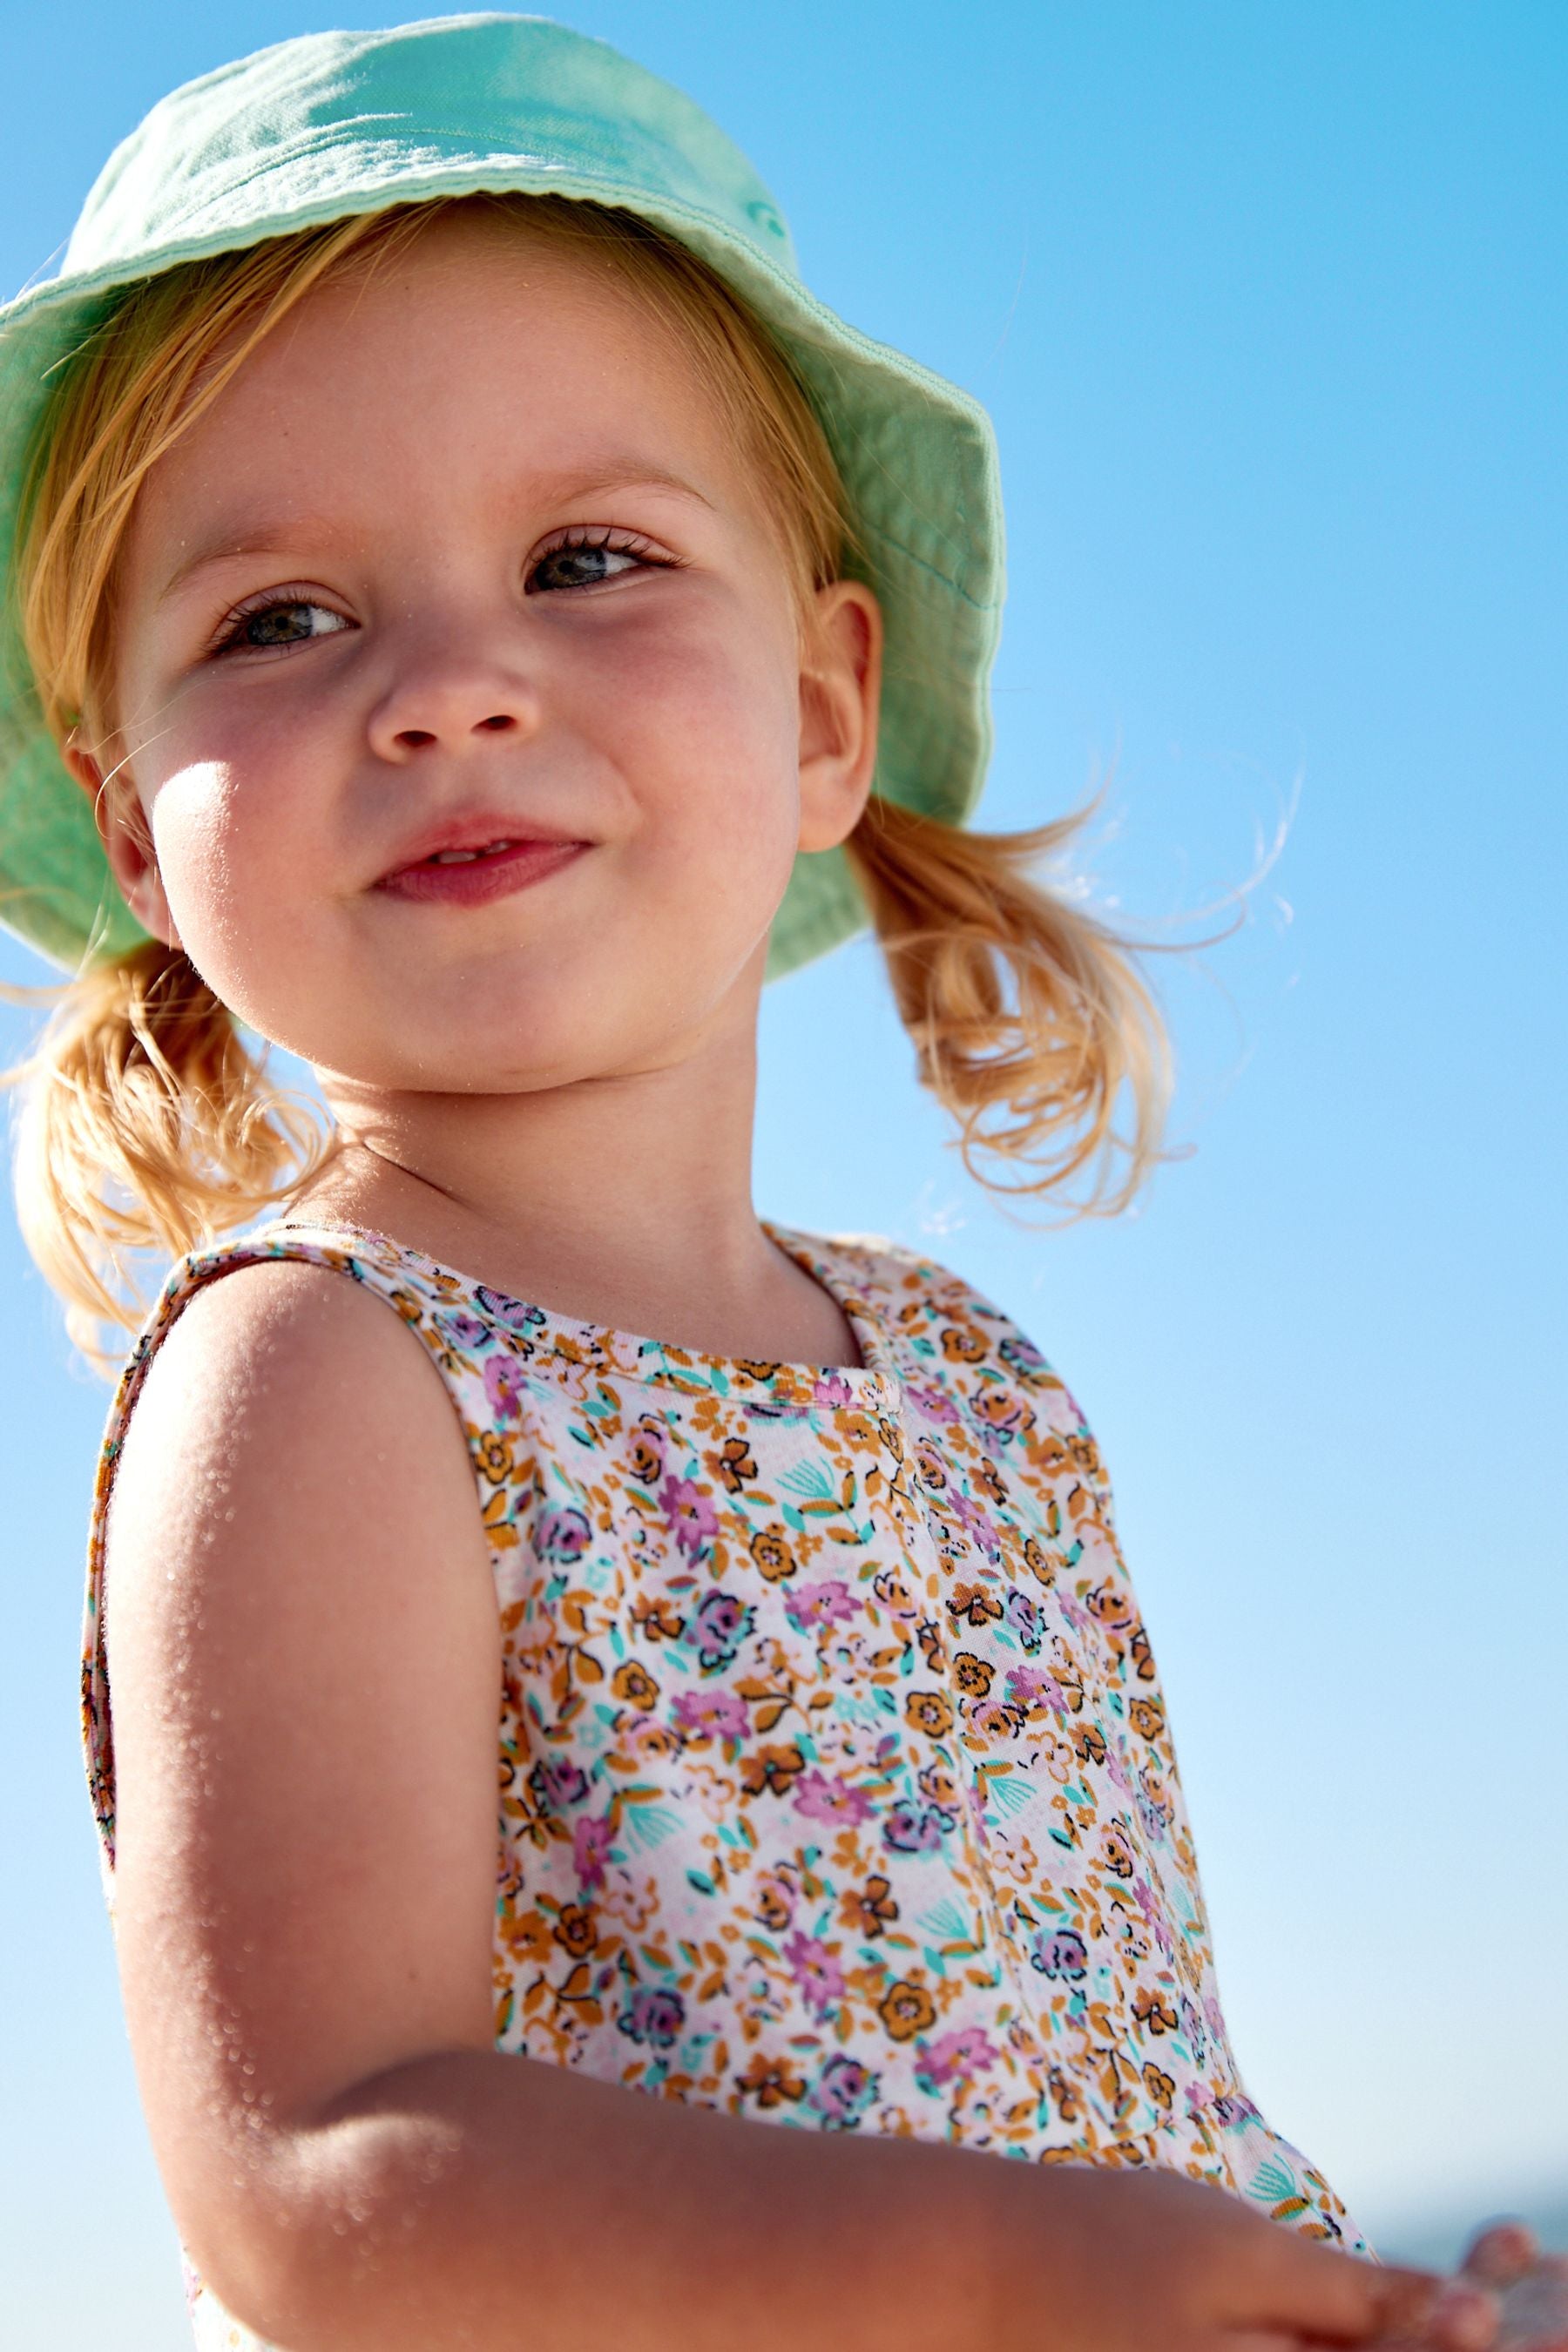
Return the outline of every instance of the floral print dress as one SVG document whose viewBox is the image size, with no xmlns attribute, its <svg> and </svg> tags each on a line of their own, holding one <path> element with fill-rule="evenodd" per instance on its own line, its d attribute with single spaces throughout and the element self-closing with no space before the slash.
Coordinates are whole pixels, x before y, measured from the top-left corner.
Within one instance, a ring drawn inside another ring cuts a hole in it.
<svg viewBox="0 0 1568 2352">
<path fill-rule="evenodd" d="M 103 1636 L 105 1519 L 115 1461 L 147 1361 L 195 1289 L 258 1259 L 299 1258 L 332 1269 L 384 1298 L 437 1367 L 468 1443 L 504 1641 L 493 1953 L 495 2047 L 649 2093 L 794 2128 L 918 2136 L 1033 2161 L 1169 2166 L 1237 2192 L 1284 2224 L 1366 2250 L 1332 2189 L 1247 2099 L 1226 2033 L 1191 1833 L 1151 1644 L 1120 1555 L 1100 1455 L 1071 1394 L 1021 1330 L 957 1276 L 887 1244 L 769 1234 L 840 1302 L 863 1359 L 853 1370 L 722 1359 L 588 1325 L 510 1297 L 373 1230 L 274 1222 L 175 1264 L 123 1368 L 103 1440 L 90 1531 L 83 1658 L 83 1735 L 107 1899 L 113 1904 L 114 1769 Z M 185 2262 L 197 2345 L 258 2352 L 258 2340 L 225 2312 Z"/>
</svg>

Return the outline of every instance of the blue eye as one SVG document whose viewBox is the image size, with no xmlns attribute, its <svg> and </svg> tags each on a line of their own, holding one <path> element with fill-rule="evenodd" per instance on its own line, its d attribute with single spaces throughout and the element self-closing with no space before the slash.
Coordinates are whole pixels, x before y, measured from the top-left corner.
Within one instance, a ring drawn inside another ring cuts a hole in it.
<svg viewBox="0 0 1568 2352">
<path fill-rule="evenodd" d="M 352 625 L 342 615 L 310 599 L 280 598 L 258 604 L 237 615 L 214 650 L 219 651 L 266 649 L 289 646 L 343 630 Z"/>
<path fill-rule="evenodd" d="M 632 570 L 658 566 L 668 569 L 668 562 L 637 543 L 611 544 L 605 537 L 563 541 L 546 551 L 532 568 L 527 582 L 527 593 L 535 593 L 590 588 Z"/>
</svg>

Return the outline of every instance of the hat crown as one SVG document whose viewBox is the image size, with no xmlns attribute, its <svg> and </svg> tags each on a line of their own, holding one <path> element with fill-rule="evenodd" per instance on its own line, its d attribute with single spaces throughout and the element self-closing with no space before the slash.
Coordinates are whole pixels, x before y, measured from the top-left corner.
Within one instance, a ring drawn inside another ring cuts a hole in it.
<svg viewBox="0 0 1568 2352">
<path fill-rule="evenodd" d="M 389 201 L 418 199 L 422 176 L 442 188 L 560 184 L 563 194 L 624 202 L 631 187 L 671 211 L 699 216 L 745 241 L 774 269 L 799 278 L 784 215 L 745 156 L 691 99 L 605 44 L 542 17 L 485 14 L 431 19 L 377 32 L 312 34 L 281 42 L 185 84 L 160 101 L 110 157 L 89 195 L 65 256 L 62 276 L 141 274 L 164 254 L 243 243 L 284 204 L 295 219 L 338 216 L 384 188 Z"/>
</svg>

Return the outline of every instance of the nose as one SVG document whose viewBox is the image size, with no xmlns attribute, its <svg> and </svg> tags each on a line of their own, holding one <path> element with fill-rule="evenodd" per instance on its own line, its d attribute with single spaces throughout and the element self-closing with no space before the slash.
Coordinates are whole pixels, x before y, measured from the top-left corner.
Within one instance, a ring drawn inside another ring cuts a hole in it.
<svg viewBox="0 0 1568 2352">
<path fill-rule="evenodd" d="M 482 646 L 476 633 L 456 629 L 437 638 L 427 635 L 393 648 L 395 674 L 370 714 L 367 730 L 372 749 L 381 759 L 398 765 L 438 749 L 454 755 L 493 737 L 528 736 L 536 730 L 541 714 L 537 689 L 514 659 Z"/>
</svg>

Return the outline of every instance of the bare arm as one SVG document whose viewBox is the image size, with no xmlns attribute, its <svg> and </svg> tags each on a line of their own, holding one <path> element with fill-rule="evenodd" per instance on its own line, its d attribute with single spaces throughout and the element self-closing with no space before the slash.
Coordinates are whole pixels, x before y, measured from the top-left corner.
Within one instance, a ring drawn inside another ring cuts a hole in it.
<svg viewBox="0 0 1568 2352">
<path fill-rule="evenodd" d="M 857 2352 L 1064 2352 L 1222 2344 L 1221 2305 L 1255 2328 L 1265 2315 L 1327 2341 L 1364 2341 L 1402 2292 L 1398 2280 L 1312 2247 L 1192 2183 L 1031 2167 L 946 2146 L 777 2127 L 666 2100 L 493 2050 L 490 1974 L 500 1655 L 494 1592 L 466 1445 L 437 1370 L 383 1304 L 326 1270 L 281 1261 L 237 1270 L 195 1295 L 155 1356 L 129 1427 L 111 1505 L 106 1604 L 119 1794 L 117 1937 L 128 2021 L 152 2137 L 177 2222 L 194 2258 L 235 2315 L 293 2352 L 525 2352 L 570 2338 L 585 2352 L 771 2352 L 827 2341 Z"/>
</svg>

